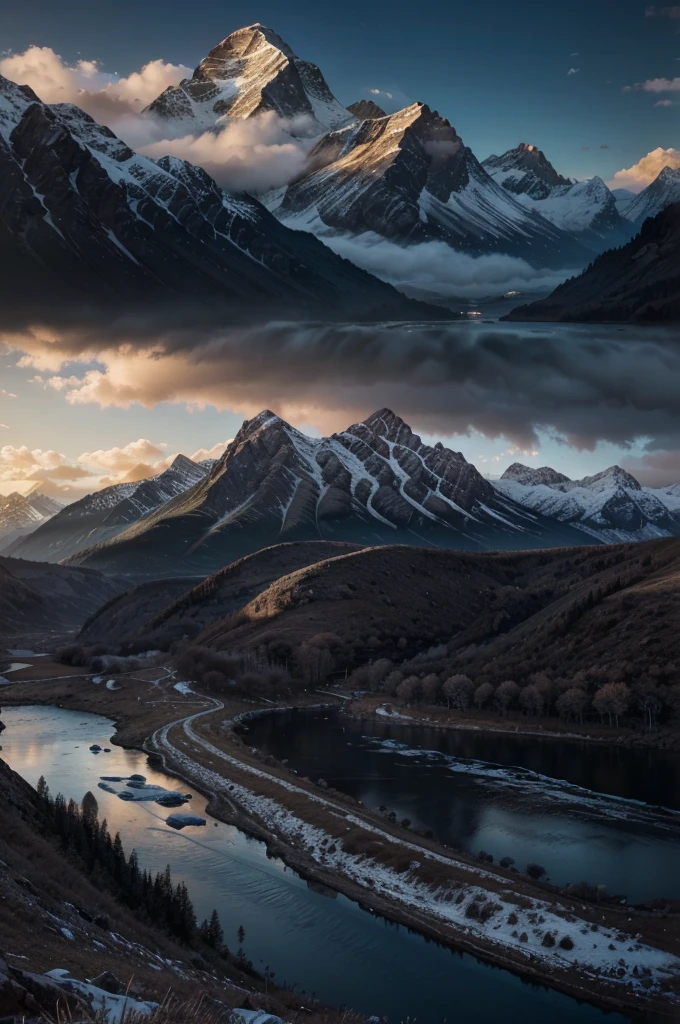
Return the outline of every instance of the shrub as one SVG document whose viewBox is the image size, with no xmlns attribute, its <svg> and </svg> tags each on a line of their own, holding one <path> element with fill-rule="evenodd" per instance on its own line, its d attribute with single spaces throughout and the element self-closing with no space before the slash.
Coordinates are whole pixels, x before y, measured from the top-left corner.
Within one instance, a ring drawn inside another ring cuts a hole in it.
<svg viewBox="0 0 680 1024">
<path fill-rule="evenodd" d="M 533 879 L 537 880 L 543 877 L 547 873 L 544 867 L 535 863 L 529 863 L 526 868 L 526 873 Z"/>
<path fill-rule="evenodd" d="M 555 947 L 555 938 L 550 932 L 546 932 L 543 937 L 542 944 L 545 947 Z"/>
<path fill-rule="evenodd" d="M 563 936 L 560 940 L 559 947 L 565 950 L 572 950 L 574 947 L 574 943 L 570 936 Z"/>
</svg>

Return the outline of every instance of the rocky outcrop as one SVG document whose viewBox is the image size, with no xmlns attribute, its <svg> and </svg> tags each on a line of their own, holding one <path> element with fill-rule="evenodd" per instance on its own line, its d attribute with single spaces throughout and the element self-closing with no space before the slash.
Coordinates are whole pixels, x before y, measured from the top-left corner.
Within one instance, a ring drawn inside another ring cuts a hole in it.
<svg viewBox="0 0 680 1024">
<path fill-rule="evenodd" d="M 524 321 L 622 322 L 630 321 L 680 322 L 680 203 L 676 203 L 644 223 L 638 235 L 624 247 L 601 254 L 580 276 L 569 279 L 545 299 L 513 310 L 506 319 Z"/>
<path fill-rule="evenodd" d="M 357 119 L 361 120 L 381 118 L 387 116 L 386 112 L 377 104 L 373 100 L 362 99 L 346 107 Z"/>
</svg>

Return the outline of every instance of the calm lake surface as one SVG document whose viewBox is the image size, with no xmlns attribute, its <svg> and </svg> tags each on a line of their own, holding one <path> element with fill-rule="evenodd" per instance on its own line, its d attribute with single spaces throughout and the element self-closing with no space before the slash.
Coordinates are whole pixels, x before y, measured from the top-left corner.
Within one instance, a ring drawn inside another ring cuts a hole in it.
<svg viewBox="0 0 680 1024">
<path fill-rule="evenodd" d="M 89 745 L 109 746 L 114 727 L 106 718 L 59 709 L 36 707 L 3 710 L 2 757 L 33 786 L 43 774 L 53 792 L 79 801 L 91 789 L 112 831 L 119 830 L 127 851 L 136 848 L 142 867 L 160 871 L 170 862 L 175 880 L 186 881 L 200 919 L 217 907 L 229 946 L 235 951 L 239 925 L 245 929 L 244 951 L 256 967 L 271 966 L 277 982 L 295 985 L 335 1005 L 349 1004 L 361 1010 L 387 1017 L 391 1024 L 412 1020 L 422 1024 L 441 1024 L 446 1021 L 462 1024 L 525 1024 L 528 1019 L 555 1024 L 623 1024 L 628 1018 L 603 1012 L 487 965 L 466 954 L 460 955 L 373 915 L 341 895 L 321 895 L 278 860 L 268 858 L 263 844 L 222 823 L 217 824 L 205 811 L 205 800 L 197 793 L 183 809 L 207 818 L 207 827 L 190 827 L 178 832 L 164 824 L 171 811 L 151 802 L 130 802 L 98 787 L 102 776 L 144 775 L 149 783 L 188 794 L 191 788 L 148 767 L 145 755 L 115 747 L 109 753 L 91 754 Z M 389 770 L 388 760 L 380 755 L 383 766 Z"/>
<path fill-rule="evenodd" d="M 290 764 L 302 776 L 325 779 L 331 786 L 351 794 L 372 809 L 385 807 L 451 845 L 475 854 L 484 849 L 497 860 L 510 855 L 521 870 L 531 861 L 541 864 L 556 884 L 586 880 L 637 903 L 662 896 L 680 898 L 680 758 L 654 750 L 634 750 L 591 743 L 460 730 L 444 730 L 369 718 L 358 720 L 323 710 L 285 712 L 253 718 L 248 724 L 248 741 Z"/>
</svg>

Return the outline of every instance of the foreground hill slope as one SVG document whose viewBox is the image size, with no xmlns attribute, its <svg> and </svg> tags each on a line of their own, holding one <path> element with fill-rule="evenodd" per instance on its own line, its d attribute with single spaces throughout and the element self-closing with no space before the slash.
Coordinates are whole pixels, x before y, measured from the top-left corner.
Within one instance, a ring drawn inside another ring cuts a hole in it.
<svg viewBox="0 0 680 1024">
<path fill-rule="evenodd" d="M 191 640 L 214 621 L 241 608 L 278 579 L 298 569 L 332 557 L 360 549 L 356 545 L 319 541 L 280 544 L 249 555 L 226 566 L 208 578 L 199 581 L 193 586 L 187 577 L 164 579 L 143 583 L 118 595 L 97 610 L 84 625 L 79 637 L 82 643 L 103 642 L 108 644 L 137 646 L 141 649 L 158 648 L 165 649 L 177 640 Z"/>
<path fill-rule="evenodd" d="M 309 438 L 267 409 L 244 424 L 208 478 L 132 525 L 115 539 L 73 555 L 73 561 L 108 571 L 168 575 L 213 572 L 238 557 L 282 541 L 334 540 L 362 545 L 405 543 L 474 550 L 541 547 L 583 542 L 580 534 L 568 524 L 557 523 L 526 509 L 495 489 L 462 455 L 439 444 L 428 447 L 392 410 L 382 409 L 345 430 L 325 438 Z"/>
<path fill-rule="evenodd" d="M 27 561 L 0 556 L 0 646 L 11 643 L 16 636 L 37 632 L 44 634 L 56 633 L 78 628 L 92 610 L 107 601 L 123 587 L 121 581 L 90 569 Z"/>
<path fill-rule="evenodd" d="M 506 319 L 518 321 L 540 321 L 677 322 L 680 318 L 680 203 L 675 203 L 644 223 L 638 235 L 622 248 L 609 251 L 600 256 L 580 275 L 565 282 L 546 298 L 513 310 Z"/>
<path fill-rule="evenodd" d="M 197 637 L 196 644 L 228 652 L 269 651 L 274 659 L 284 656 L 289 665 L 301 664 L 310 645 L 330 648 L 338 672 L 378 658 L 391 658 L 397 665 L 417 654 L 422 659 L 418 671 L 427 671 L 428 658 L 439 672 L 463 671 L 498 682 L 546 669 L 563 676 L 583 670 L 610 673 L 628 661 L 643 670 L 656 663 L 659 674 L 680 658 L 680 635 L 675 627 L 680 611 L 680 540 L 672 539 L 635 544 L 523 552 L 468 553 L 395 546 L 371 548 L 327 559 L 282 577 L 235 613 L 217 619 Z"/>
</svg>

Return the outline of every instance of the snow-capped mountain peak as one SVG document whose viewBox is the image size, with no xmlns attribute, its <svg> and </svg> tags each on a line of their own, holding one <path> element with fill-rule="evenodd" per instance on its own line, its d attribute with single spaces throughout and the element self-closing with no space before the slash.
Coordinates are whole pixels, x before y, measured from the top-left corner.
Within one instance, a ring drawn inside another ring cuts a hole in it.
<svg viewBox="0 0 680 1024">
<path fill-rule="evenodd" d="M 560 175 L 541 150 L 533 144 L 521 143 L 516 147 L 499 156 L 494 154 L 485 159 L 482 164 L 495 181 L 514 194 L 525 194 L 534 199 L 543 199 L 550 195 L 553 188 L 557 186 L 569 186 L 574 182 Z"/>
<path fill-rule="evenodd" d="M 623 211 L 625 217 L 639 226 L 648 218 L 655 216 L 668 206 L 680 201 L 680 168 L 674 168 L 667 166 L 661 170 L 656 179 L 635 197 L 625 204 Z"/>
<path fill-rule="evenodd" d="M 528 509 L 572 525 L 588 535 L 609 543 L 653 539 L 659 537 L 680 535 L 680 494 L 677 487 L 657 488 L 642 487 L 632 474 L 616 465 L 596 474 L 574 481 L 548 467 L 534 469 L 514 463 L 495 484 L 497 489 Z"/>
<path fill-rule="evenodd" d="M 308 154 L 309 171 L 293 183 L 267 198 L 267 205 L 286 224 L 327 238 L 335 232 L 354 235 L 370 232 L 403 245 L 436 240 L 473 255 L 500 251 L 525 258 L 534 266 L 582 265 L 587 260 L 588 252 L 532 209 L 527 209 L 491 178 L 448 120 L 424 103 L 418 102 L 382 118 L 367 118 L 324 136 Z"/>
<path fill-rule="evenodd" d="M 319 68 L 310 62 L 301 60 L 276 32 L 257 23 L 237 30 L 221 41 L 196 68 L 192 77 L 166 90 L 146 109 L 170 123 L 176 131 L 212 131 L 218 129 L 220 117 L 247 118 L 272 110 L 289 124 L 288 129 L 293 135 L 314 136 L 352 122 L 355 118 L 332 94 Z"/>
</svg>

